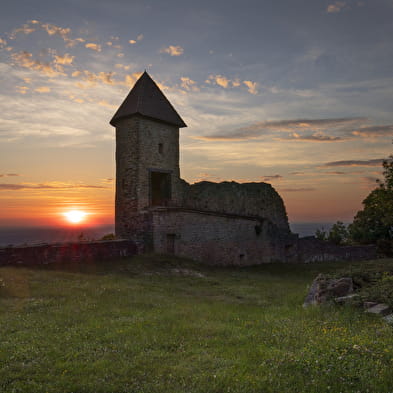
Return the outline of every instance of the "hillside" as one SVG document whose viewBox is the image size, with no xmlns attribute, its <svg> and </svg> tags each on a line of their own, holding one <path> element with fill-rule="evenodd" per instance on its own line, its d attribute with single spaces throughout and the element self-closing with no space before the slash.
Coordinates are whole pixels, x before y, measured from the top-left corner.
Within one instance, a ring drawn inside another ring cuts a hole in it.
<svg viewBox="0 0 393 393">
<path fill-rule="evenodd" d="M 15 267 L 0 267 L 0 392 L 15 392 L 147 392 L 281 392 L 393 392 L 393 329 L 379 319 L 350 307 L 327 306 L 316 308 L 303 309 L 302 304 L 309 285 L 318 272 L 331 273 L 344 266 L 337 264 L 291 265 L 278 264 L 239 269 L 208 268 L 186 260 L 156 256 L 143 256 L 125 260 L 96 265 L 53 266 L 30 269 Z M 393 260 L 383 260 L 387 268 L 393 269 Z M 364 262 L 352 266 L 346 265 L 344 269 L 359 268 Z"/>
</svg>

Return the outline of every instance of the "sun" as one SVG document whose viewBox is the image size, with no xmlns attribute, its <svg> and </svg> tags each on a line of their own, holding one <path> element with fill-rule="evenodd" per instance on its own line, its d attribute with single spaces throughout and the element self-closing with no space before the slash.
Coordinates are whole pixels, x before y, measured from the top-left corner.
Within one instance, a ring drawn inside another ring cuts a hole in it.
<svg viewBox="0 0 393 393">
<path fill-rule="evenodd" d="M 86 220 L 87 213 L 83 211 L 75 210 L 70 210 L 72 211 L 65 212 L 64 215 L 69 222 L 75 224 L 80 223 Z"/>
</svg>

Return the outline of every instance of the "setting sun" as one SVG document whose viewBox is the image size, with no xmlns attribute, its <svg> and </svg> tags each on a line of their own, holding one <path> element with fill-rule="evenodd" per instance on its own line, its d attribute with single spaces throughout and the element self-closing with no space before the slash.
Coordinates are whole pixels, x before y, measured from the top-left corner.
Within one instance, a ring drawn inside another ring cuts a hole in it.
<svg viewBox="0 0 393 393">
<path fill-rule="evenodd" d="M 72 223 L 77 224 L 75 223 L 80 223 L 86 220 L 87 213 L 83 211 L 76 210 L 72 210 L 72 211 L 65 212 L 64 215 L 69 222 Z"/>
</svg>

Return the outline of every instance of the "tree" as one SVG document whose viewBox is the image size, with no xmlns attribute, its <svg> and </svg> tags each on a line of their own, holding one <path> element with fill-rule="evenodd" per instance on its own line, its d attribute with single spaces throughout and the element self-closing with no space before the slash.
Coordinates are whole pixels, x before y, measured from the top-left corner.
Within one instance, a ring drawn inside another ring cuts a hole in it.
<svg viewBox="0 0 393 393">
<path fill-rule="evenodd" d="M 353 223 L 349 227 L 350 238 L 357 242 L 365 244 L 370 243 L 382 243 L 386 245 L 386 242 L 393 244 L 393 154 L 388 159 L 383 162 L 383 181 L 378 181 L 379 187 L 370 192 L 363 202 L 364 208 L 355 215 Z"/>
<path fill-rule="evenodd" d="M 327 239 L 329 241 L 338 245 L 345 244 L 348 240 L 348 232 L 346 227 L 343 222 L 339 221 L 337 221 L 332 227 L 329 232 Z"/>
</svg>

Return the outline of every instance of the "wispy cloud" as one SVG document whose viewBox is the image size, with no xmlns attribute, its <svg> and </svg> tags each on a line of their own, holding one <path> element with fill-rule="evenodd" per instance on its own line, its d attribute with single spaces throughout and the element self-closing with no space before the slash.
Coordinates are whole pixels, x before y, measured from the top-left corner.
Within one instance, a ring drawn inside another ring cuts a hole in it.
<svg viewBox="0 0 393 393">
<path fill-rule="evenodd" d="M 101 49 L 101 45 L 94 43 L 86 43 L 85 46 L 87 48 L 93 50 L 97 52 L 101 52 L 102 48 Z"/>
<path fill-rule="evenodd" d="M 279 180 L 283 178 L 284 177 L 278 174 L 275 175 L 261 176 L 261 179 L 264 181 L 266 181 Z"/>
<path fill-rule="evenodd" d="M 209 140 L 243 140 L 261 138 L 265 136 L 274 136 L 277 132 L 288 133 L 287 136 L 275 137 L 279 140 L 294 140 L 316 142 L 333 142 L 343 140 L 345 137 L 333 135 L 327 135 L 324 130 L 332 132 L 339 132 L 345 135 L 349 134 L 352 126 L 368 120 L 364 118 L 334 118 L 332 119 L 299 119 L 289 120 L 269 121 L 259 122 L 224 133 L 218 133 L 211 135 L 196 137 L 196 139 Z"/>
<path fill-rule="evenodd" d="M 55 63 L 63 65 L 71 65 L 75 56 L 71 56 L 71 55 L 67 53 L 62 56 L 58 55 L 56 55 L 54 56 L 55 60 L 54 59 Z"/>
<path fill-rule="evenodd" d="M 367 137 L 389 136 L 393 136 L 393 125 L 383 125 L 379 126 L 375 126 L 363 127 L 352 131 L 352 135 L 356 136 Z"/>
<path fill-rule="evenodd" d="M 297 141 L 314 142 L 334 142 L 343 140 L 343 138 L 341 137 L 332 136 L 326 135 L 321 132 L 317 132 L 310 135 L 301 135 L 297 133 L 293 133 L 290 135 L 286 137 L 280 138 L 276 138 L 279 140 L 293 140 Z"/>
<path fill-rule="evenodd" d="M 226 76 L 218 75 L 210 75 L 206 81 L 206 83 L 210 84 L 212 82 L 224 88 L 228 88 L 230 85 L 231 80 L 225 77 Z"/>
<path fill-rule="evenodd" d="M 361 160 L 351 160 L 335 161 L 326 163 L 320 166 L 319 167 L 319 168 L 328 167 L 362 167 L 368 167 L 381 166 L 384 160 L 383 158 L 377 158 L 379 159 Z"/>
<path fill-rule="evenodd" d="M 243 81 L 243 82 L 247 87 L 248 88 L 248 92 L 254 95 L 256 95 L 258 92 L 257 88 L 257 84 L 258 83 L 254 82 L 248 80 Z"/>
<path fill-rule="evenodd" d="M 128 41 L 131 44 L 135 44 L 139 41 L 143 40 L 144 37 L 143 34 L 139 34 L 136 39 L 132 39 Z"/>
<path fill-rule="evenodd" d="M 8 184 L 0 184 L 0 190 L 8 191 L 27 190 L 57 190 L 78 189 L 104 189 L 109 188 L 101 185 L 93 185 L 75 184 L 71 184 L 54 182 L 52 183 L 30 183 Z"/>
<path fill-rule="evenodd" d="M 184 49 L 180 46 L 169 45 L 169 46 L 160 50 L 160 53 L 165 53 L 170 55 L 171 56 L 179 56 L 183 54 L 184 53 Z"/>
<path fill-rule="evenodd" d="M 44 86 L 40 86 L 42 87 L 37 87 L 34 91 L 38 92 L 39 93 L 47 93 L 51 91 L 50 87 Z"/>
<path fill-rule="evenodd" d="M 335 1 L 337 2 L 328 5 L 327 10 L 326 8 L 327 13 L 339 13 L 346 5 L 346 3 L 341 1 Z"/>
<path fill-rule="evenodd" d="M 3 177 L 16 177 L 20 176 L 20 174 L 12 173 L 9 173 L 5 174 L 0 174 L 0 178 Z"/>
<path fill-rule="evenodd" d="M 20 51 L 22 52 L 13 53 L 11 56 L 15 63 L 22 67 L 37 71 L 41 73 L 45 74 L 49 76 L 64 75 L 62 67 L 58 65 L 54 65 L 54 66 L 47 62 L 41 62 L 43 61 L 33 59 L 33 54 L 26 51 Z"/>
<path fill-rule="evenodd" d="M 21 86 L 17 85 L 16 87 L 15 85 L 15 89 L 18 93 L 22 94 L 26 94 L 29 89 L 29 87 L 27 86 Z"/>
<path fill-rule="evenodd" d="M 96 73 L 86 70 L 81 71 L 74 71 L 72 74 L 73 77 L 82 79 L 85 83 L 81 83 L 79 82 L 75 85 L 78 87 L 84 89 L 96 86 L 97 83 L 101 83 L 109 85 L 114 85 L 115 81 L 113 80 L 114 72 L 102 72 Z"/>
<path fill-rule="evenodd" d="M 315 188 L 310 187 L 306 187 L 304 188 L 279 188 L 280 192 L 306 192 L 318 190 Z"/>
<path fill-rule="evenodd" d="M 195 81 L 187 77 L 181 77 L 181 86 L 184 90 L 189 91 L 200 91 Z"/>
</svg>

